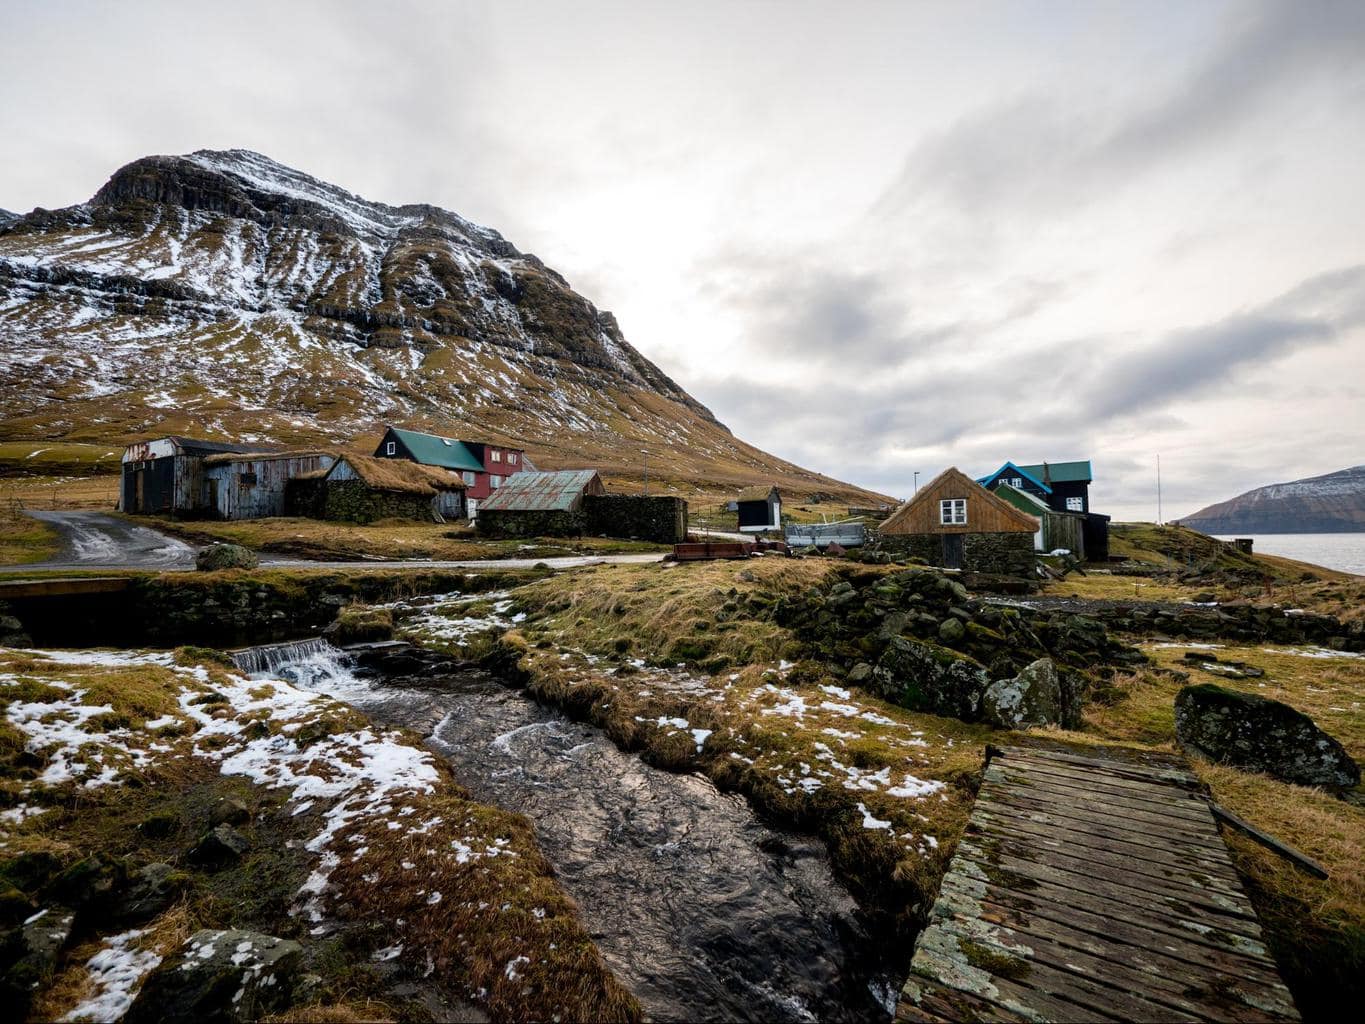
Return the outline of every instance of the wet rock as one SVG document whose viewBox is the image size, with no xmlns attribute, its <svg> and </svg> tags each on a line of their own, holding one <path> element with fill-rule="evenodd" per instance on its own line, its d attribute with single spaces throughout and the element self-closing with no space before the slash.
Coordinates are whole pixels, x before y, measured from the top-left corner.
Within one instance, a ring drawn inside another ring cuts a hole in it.
<svg viewBox="0 0 1365 1024">
<path fill-rule="evenodd" d="M 192 862 L 211 867 L 220 867 L 240 859 L 250 848 L 250 841 L 230 825 L 220 824 L 207 833 L 189 853 L 189 858 Z"/>
<path fill-rule="evenodd" d="M 861 685 L 865 683 L 872 675 L 874 670 L 872 665 L 866 662 L 859 662 L 852 667 L 847 676 L 847 680 L 851 683 Z"/>
<path fill-rule="evenodd" d="M 944 620 L 939 624 L 938 631 L 939 638 L 945 643 L 951 644 L 961 640 L 965 633 L 965 628 L 961 620 L 955 617 L 951 617 Z"/>
<path fill-rule="evenodd" d="M 163 863 L 153 863 L 145 866 L 132 877 L 126 887 L 113 902 L 110 908 L 110 917 L 120 924 L 135 925 L 149 921 L 170 908 L 187 888 L 190 880 L 189 876 Z"/>
<path fill-rule="evenodd" d="M 1286 704 L 1266 698 L 1210 684 L 1183 687 L 1175 701 L 1176 736 L 1183 749 L 1219 763 L 1268 774 L 1287 782 L 1338 789 L 1355 787 L 1360 781 L 1360 769 L 1337 740 L 1319 728 L 1310 717 Z"/>
<path fill-rule="evenodd" d="M 1030 664 L 1015 677 L 996 681 L 987 688 L 982 699 L 982 717 L 984 721 L 1002 728 L 1021 728 L 1063 723 L 1065 712 L 1061 681 L 1055 666 L 1049 658 L 1042 658 Z"/>
<path fill-rule="evenodd" d="M 873 693 L 908 708 L 974 721 L 979 718 L 981 698 L 989 683 L 985 669 L 974 660 L 942 646 L 898 637 L 891 640 L 866 685 Z"/>
<path fill-rule="evenodd" d="M 259 560 L 255 553 L 241 545 L 221 543 L 215 543 L 199 551 L 196 557 L 196 568 L 201 571 L 214 571 L 239 568 L 252 569 L 259 567 Z"/>
<path fill-rule="evenodd" d="M 29 1004 L 36 990 L 52 977 L 60 954 L 70 936 L 76 915 L 70 910 L 45 909 L 33 915 L 6 937 L 0 956 L 0 1006 L 8 1006 L 16 1021 L 26 1017 Z"/>
<path fill-rule="evenodd" d="M 296 942 L 254 932 L 237 930 L 201 930 L 148 977 L 124 1019 L 127 1024 L 155 1024 L 159 1022 L 197 1024 L 252 1021 L 288 1007 L 296 997 L 303 948 Z"/>
<path fill-rule="evenodd" d="M 209 823 L 213 826 L 224 824 L 233 825 L 243 825 L 250 821 L 252 816 L 250 810 L 241 800 L 234 798 L 224 798 L 219 800 L 210 813 Z"/>
</svg>

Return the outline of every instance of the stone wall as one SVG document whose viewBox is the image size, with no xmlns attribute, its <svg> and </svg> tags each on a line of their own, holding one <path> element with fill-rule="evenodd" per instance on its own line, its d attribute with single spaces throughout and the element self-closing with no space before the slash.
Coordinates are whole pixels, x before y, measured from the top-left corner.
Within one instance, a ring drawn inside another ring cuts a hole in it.
<svg viewBox="0 0 1365 1024">
<path fill-rule="evenodd" d="M 1033 533 L 1005 533 L 965 534 L 964 539 L 964 569 L 977 572 L 1007 575 L 1028 575 L 1033 572 L 1034 560 Z"/>
<path fill-rule="evenodd" d="M 584 498 L 585 530 L 590 535 L 649 541 L 662 544 L 680 544 L 686 537 L 688 507 L 686 501 L 678 497 L 631 495 L 589 495 Z"/>
<path fill-rule="evenodd" d="M 963 534 L 963 567 L 965 571 L 1002 575 L 1032 576 L 1034 562 L 1033 533 L 993 533 Z M 881 534 L 875 538 L 875 550 L 920 559 L 930 565 L 942 565 L 943 553 L 941 534 Z"/>
<path fill-rule="evenodd" d="M 427 495 L 377 490 L 358 480 L 327 481 L 323 501 L 321 518 L 328 520 L 346 521 L 364 524 L 383 519 L 395 518 L 431 522 L 433 518 L 432 496 Z"/>
<path fill-rule="evenodd" d="M 582 511 L 566 511 L 554 510 L 532 511 L 494 510 L 479 509 L 475 521 L 479 534 L 491 537 L 525 538 L 536 537 L 578 537 L 585 532 L 586 517 Z"/>
</svg>

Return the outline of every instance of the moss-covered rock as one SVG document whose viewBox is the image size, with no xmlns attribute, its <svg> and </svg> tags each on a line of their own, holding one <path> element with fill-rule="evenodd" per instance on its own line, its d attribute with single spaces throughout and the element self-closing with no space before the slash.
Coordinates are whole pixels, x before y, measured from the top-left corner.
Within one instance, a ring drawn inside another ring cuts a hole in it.
<svg viewBox="0 0 1365 1024">
<path fill-rule="evenodd" d="M 982 718 L 990 724 L 1003 728 L 1026 728 L 1032 726 L 1055 725 L 1076 726 L 1078 716 L 1064 699 L 1062 681 L 1053 662 L 1046 657 L 1032 663 L 1013 678 L 998 680 L 987 688 L 982 699 Z"/>
<path fill-rule="evenodd" d="M 196 568 L 201 571 L 215 571 L 229 569 L 253 569 L 259 567 L 259 559 L 254 552 L 240 545 L 223 543 L 215 543 L 199 551 L 196 557 Z"/>
<path fill-rule="evenodd" d="M 303 948 L 296 942 L 254 932 L 205 930 L 196 933 L 177 954 L 170 958 L 150 975 L 124 1019 L 129 1024 L 174 1021 L 190 1022 L 207 1021 L 235 1022 L 256 1020 L 290 1006 L 298 987 Z"/>
<path fill-rule="evenodd" d="M 989 683 L 986 670 L 974 659 L 941 645 L 898 637 L 890 641 L 864 687 L 887 700 L 912 709 L 974 721 L 979 718 L 982 696 Z"/>
<path fill-rule="evenodd" d="M 1175 724 L 1177 738 L 1182 748 L 1216 762 L 1265 773 L 1290 783 L 1342 789 L 1359 785 L 1360 769 L 1338 741 L 1317 726 L 1310 717 L 1282 702 L 1212 684 L 1183 687 L 1175 699 Z"/>
</svg>

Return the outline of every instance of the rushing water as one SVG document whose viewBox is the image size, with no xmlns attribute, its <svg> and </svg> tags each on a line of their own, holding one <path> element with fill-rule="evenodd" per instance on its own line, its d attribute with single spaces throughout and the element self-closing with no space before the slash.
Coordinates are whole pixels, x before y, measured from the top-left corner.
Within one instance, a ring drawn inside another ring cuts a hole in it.
<svg viewBox="0 0 1365 1024">
<path fill-rule="evenodd" d="M 881 960 L 851 897 L 834 876 L 819 842 L 764 827 L 741 798 L 721 793 L 703 777 L 663 772 L 620 750 L 596 728 L 571 721 L 477 670 L 444 670 L 437 674 L 374 676 L 323 642 L 306 642 L 241 652 L 238 664 L 335 696 L 383 722 L 415 729 L 449 761 L 457 777 L 478 799 L 522 812 L 533 822 L 540 843 L 608 963 L 655 1020 L 853 1021 L 888 1019 L 898 984 Z"/>
<path fill-rule="evenodd" d="M 1253 552 L 1278 555 L 1349 573 L 1365 575 L 1365 532 L 1349 533 L 1279 534 L 1253 535 Z M 1221 540 L 1233 540 L 1232 536 L 1221 536 Z"/>
</svg>

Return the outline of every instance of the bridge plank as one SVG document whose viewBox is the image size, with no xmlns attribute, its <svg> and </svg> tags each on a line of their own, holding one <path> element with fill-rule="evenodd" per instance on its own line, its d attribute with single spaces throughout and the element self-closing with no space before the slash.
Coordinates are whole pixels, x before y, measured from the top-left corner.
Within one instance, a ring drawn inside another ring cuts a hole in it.
<svg viewBox="0 0 1365 1024">
<path fill-rule="evenodd" d="M 1177 759 L 1145 752 L 1088 756 L 1038 747 L 994 750 L 973 813 L 943 883 L 930 923 L 917 942 L 912 974 L 897 1010 L 898 1020 L 1165 1020 L 1275 1022 L 1299 1020 L 1293 1001 L 1264 945 L 1259 925 L 1197 779 Z"/>
</svg>

